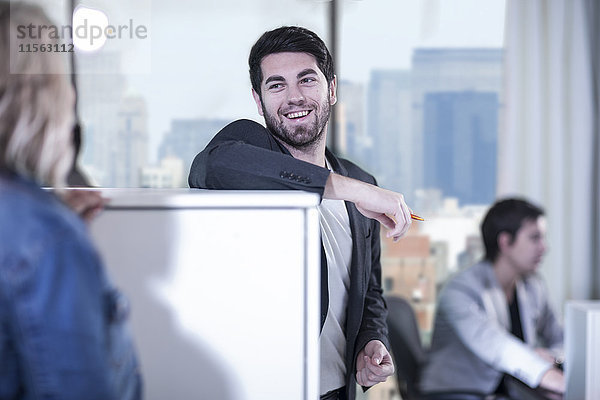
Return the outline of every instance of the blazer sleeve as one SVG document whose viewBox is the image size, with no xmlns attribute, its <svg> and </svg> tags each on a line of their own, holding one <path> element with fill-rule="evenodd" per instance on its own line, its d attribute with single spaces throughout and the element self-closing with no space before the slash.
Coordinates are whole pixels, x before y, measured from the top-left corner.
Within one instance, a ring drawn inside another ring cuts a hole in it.
<svg viewBox="0 0 600 400">
<path fill-rule="evenodd" d="M 195 188 L 236 190 L 301 190 L 317 193 L 322 196 L 330 170 L 293 158 L 261 124 L 248 120 L 238 120 L 225 127 L 216 135 L 202 152 L 197 155 L 192 164 L 188 180 L 190 187 Z"/>
<path fill-rule="evenodd" d="M 515 377 L 532 387 L 538 386 L 544 373 L 551 367 L 550 363 L 538 356 L 532 348 L 516 338 L 503 328 L 498 321 L 488 315 L 479 296 L 481 288 L 469 286 L 466 282 L 454 282 L 449 283 L 442 292 L 438 304 L 439 312 L 438 317 L 442 317 L 468 349 L 479 358 L 497 370 L 502 371 Z"/>
</svg>

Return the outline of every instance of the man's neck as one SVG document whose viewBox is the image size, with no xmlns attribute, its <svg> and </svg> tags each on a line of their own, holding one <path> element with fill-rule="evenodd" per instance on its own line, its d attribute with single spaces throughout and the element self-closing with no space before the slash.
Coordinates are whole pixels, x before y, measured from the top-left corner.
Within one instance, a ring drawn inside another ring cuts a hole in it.
<svg viewBox="0 0 600 400">
<path fill-rule="evenodd" d="M 325 167 L 325 146 L 322 147 L 322 150 L 318 151 L 313 151 L 311 152 L 297 149 L 291 146 L 284 144 L 292 156 L 297 159 L 308 162 L 321 167 Z"/>
<path fill-rule="evenodd" d="M 317 143 L 312 146 L 305 148 L 299 149 L 282 141 L 275 137 L 290 153 L 294 158 L 322 167 L 326 167 L 325 158 L 326 139 L 326 135 L 323 135 L 321 140 Z"/>
<path fill-rule="evenodd" d="M 514 290 L 516 286 L 516 282 L 520 279 L 520 277 L 515 270 L 508 261 L 502 258 L 501 257 L 493 263 L 494 273 L 499 284 L 506 296 L 507 300 L 511 301 L 513 296 Z"/>
</svg>

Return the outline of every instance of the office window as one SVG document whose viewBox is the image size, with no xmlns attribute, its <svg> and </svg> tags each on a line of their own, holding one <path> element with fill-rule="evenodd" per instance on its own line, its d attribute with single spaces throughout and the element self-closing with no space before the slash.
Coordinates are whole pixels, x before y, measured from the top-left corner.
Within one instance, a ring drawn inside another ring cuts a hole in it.
<svg viewBox="0 0 600 400">
<path fill-rule="evenodd" d="M 414 222 L 409 235 L 396 244 L 382 236 L 382 261 L 384 290 L 387 295 L 401 296 L 411 301 L 425 343 L 430 342 L 437 292 L 449 274 L 471 265 L 481 257 L 483 250 L 479 234 L 480 219 L 488 206 L 495 200 L 496 190 L 497 140 L 503 107 L 502 83 L 504 0 L 481 2 L 470 0 L 451 1 L 342 1 L 338 2 L 339 13 L 338 92 L 338 150 L 373 174 L 381 186 L 401 192 L 414 212 L 426 218 L 425 222 Z M 397 399 L 394 379 L 361 394 L 366 399 Z"/>
<path fill-rule="evenodd" d="M 140 38 L 127 36 L 107 41 L 106 45 L 92 53 L 79 52 L 76 59 L 79 94 L 79 112 L 83 129 L 81 165 L 94 184 L 104 187 L 187 187 L 187 174 L 193 158 L 216 132 L 234 119 L 247 118 L 262 122 L 251 95 L 247 59 L 251 46 L 262 32 L 283 25 L 304 25 L 326 38 L 326 3 L 316 0 L 248 1 L 238 0 L 216 1 L 210 0 L 169 2 L 165 1 L 131 0 L 117 2 L 85 0 L 85 5 L 103 11 L 111 25 L 146 29 L 146 37 Z"/>
<path fill-rule="evenodd" d="M 337 49 L 338 103 L 335 107 L 337 127 L 336 151 L 373 173 L 381 186 L 403 193 L 414 212 L 426 218 L 426 222 L 415 222 L 409 236 L 395 244 L 382 237 L 383 282 L 387 294 L 400 295 L 412 300 L 426 343 L 431 331 L 437 291 L 450 273 L 473 264 L 483 253 L 478 231 L 479 220 L 495 197 L 498 136 L 503 107 L 502 83 L 504 0 L 413 1 L 409 0 L 337 0 Z M 121 37 L 122 42 L 110 42 L 93 52 L 79 52 L 74 62 L 78 75 L 78 110 L 83 129 L 81 165 L 94 184 L 105 187 L 184 187 L 192 159 L 218 130 L 234 119 L 249 118 L 262 123 L 250 94 L 247 58 L 251 46 L 262 32 L 285 24 L 303 25 L 315 31 L 330 45 L 329 2 L 320 0 L 190 1 L 175 2 L 140 0 L 117 2 L 89 0 L 84 4 L 104 12 L 107 24 L 130 27 L 122 32 L 146 31 L 145 37 Z M 371 389 L 365 396 L 372 399 L 391 399 L 396 395 L 391 383 Z"/>
</svg>

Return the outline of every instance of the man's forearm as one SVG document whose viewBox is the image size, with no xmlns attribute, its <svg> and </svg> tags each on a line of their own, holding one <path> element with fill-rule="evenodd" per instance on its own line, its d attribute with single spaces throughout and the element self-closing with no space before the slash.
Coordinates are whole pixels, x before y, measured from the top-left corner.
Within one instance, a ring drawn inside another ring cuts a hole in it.
<svg viewBox="0 0 600 400">
<path fill-rule="evenodd" d="M 331 173 L 326 182 L 323 194 L 324 198 L 349 201 L 354 203 L 359 211 L 364 215 L 369 218 L 375 219 L 390 230 L 387 235 L 397 240 L 405 234 L 410 226 L 411 222 L 411 212 L 405 202 L 402 194 L 394 192 L 354 179 L 342 176 L 335 173 Z"/>
<path fill-rule="evenodd" d="M 327 199 L 351 201 L 350 202 L 356 203 L 360 196 L 357 192 L 361 192 L 365 190 L 363 185 L 369 185 L 369 184 L 347 177 L 335 173 L 331 173 L 328 178 L 324 190 L 323 197 Z"/>
<path fill-rule="evenodd" d="M 321 195 L 329 174 L 328 170 L 294 158 L 288 155 L 259 147 L 239 141 L 229 141 L 212 145 L 201 152 L 196 158 L 191 166 L 189 181 L 190 187 L 213 189 L 238 190 L 302 190 L 317 193 Z"/>
</svg>

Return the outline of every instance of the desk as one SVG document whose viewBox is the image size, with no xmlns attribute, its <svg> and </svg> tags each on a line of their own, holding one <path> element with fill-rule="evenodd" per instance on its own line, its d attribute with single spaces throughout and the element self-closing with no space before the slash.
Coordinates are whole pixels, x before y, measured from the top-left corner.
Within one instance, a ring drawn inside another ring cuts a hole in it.
<svg viewBox="0 0 600 400">
<path fill-rule="evenodd" d="M 533 389 L 516 379 L 511 377 L 505 379 L 505 383 L 507 390 L 510 395 L 511 399 L 528 400 L 563 400 L 563 395 L 539 388 Z"/>
</svg>

